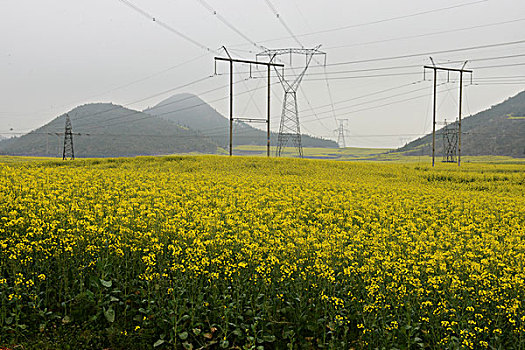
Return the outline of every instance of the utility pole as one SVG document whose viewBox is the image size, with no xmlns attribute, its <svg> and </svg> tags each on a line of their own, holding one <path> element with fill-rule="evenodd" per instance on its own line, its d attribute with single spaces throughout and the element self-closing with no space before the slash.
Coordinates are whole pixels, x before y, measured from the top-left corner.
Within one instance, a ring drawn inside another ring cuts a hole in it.
<svg viewBox="0 0 525 350">
<path fill-rule="evenodd" d="M 436 66 L 431 56 L 432 66 L 424 66 L 424 70 L 429 69 L 433 69 L 433 120 L 432 143 L 432 165 L 434 168 L 435 162 L 435 139 L 436 117 L 436 112 L 437 82 L 437 71 L 446 71 L 448 75 L 451 72 L 459 72 L 460 76 L 459 85 L 459 107 L 458 130 L 458 167 L 461 163 L 461 135 L 462 105 L 462 95 L 463 77 L 463 73 L 470 73 L 472 78 L 472 70 L 468 70 L 464 69 L 464 68 L 468 61 L 465 61 L 461 69 L 454 68 L 442 67 Z"/>
<path fill-rule="evenodd" d="M 312 49 L 297 48 L 277 49 L 267 49 L 255 56 L 269 56 L 271 63 L 276 56 L 286 55 L 290 55 L 290 64 L 293 55 L 304 55 L 306 59 L 305 64 L 300 73 L 296 75 L 293 80 L 287 80 L 284 75 L 284 71 L 280 71 L 274 67 L 285 93 L 284 95 L 282 111 L 278 137 L 278 144 L 276 150 L 276 156 L 281 156 L 282 152 L 290 139 L 297 149 L 299 157 L 303 158 L 298 108 L 297 97 L 296 93 L 303 78 L 312 59 L 316 55 L 323 55 L 326 63 L 326 53 L 319 51 L 320 45 Z"/>
<path fill-rule="evenodd" d="M 340 148 L 344 148 L 346 147 L 345 138 L 345 131 L 347 130 L 345 127 L 345 123 L 348 124 L 348 119 L 337 119 L 339 122 L 339 127 L 334 131 L 338 132 L 338 140 L 337 142 Z"/>
<path fill-rule="evenodd" d="M 233 124 L 234 120 L 247 122 L 262 123 L 267 123 L 267 156 L 270 157 L 270 104 L 271 82 L 270 71 L 271 67 L 284 67 L 284 64 L 268 62 L 262 62 L 240 59 L 233 59 L 224 46 L 223 48 L 229 58 L 219 57 L 214 57 L 215 61 L 225 61 L 229 62 L 230 76 L 230 92 L 229 109 L 230 107 L 229 116 L 229 155 L 233 156 Z M 233 67 L 234 63 L 251 64 L 249 65 L 259 65 L 266 66 L 268 74 L 267 81 L 267 119 L 253 118 L 234 118 L 233 107 L 234 107 L 233 98 L 234 97 L 233 88 L 234 84 L 233 79 Z"/>
<path fill-rule="evenodd" d="M 65 128 L 64 139 L 63 156 L 63 160 L 66 160 L 68 158 L 71 160 L 75 159 L 74 154 L 73 143 L 72 126 L 69 114 L 66 114 L 66 119 Z"/>
</svg>

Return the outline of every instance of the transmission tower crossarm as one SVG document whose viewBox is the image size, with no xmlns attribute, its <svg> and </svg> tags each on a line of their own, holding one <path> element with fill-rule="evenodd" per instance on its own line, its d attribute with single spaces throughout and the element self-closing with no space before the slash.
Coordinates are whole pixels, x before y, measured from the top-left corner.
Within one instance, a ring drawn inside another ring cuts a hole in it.
<svg viewBox="0 0 525 350">
<path fill-rule="evenodd" d="M 277 56 L 287 54 L 297 54 L 304 55 L 302 54 L 322 55 L 326 55 L 326 53 L 319 50 L 320 46 L 322 45 L 318 45 L 315 47 L 310 49 L 304 48 L 291 48 L 271 49 L 267 49 L 262 52 L 257 54 L 256 56 L 260 56 L 277 55 Z"/>
<path fill-rule="evenodd" d="M 442 67 L 434 66 L 426 66 L 425 64 L 424 68 L 427 69 L 433 69 L 438 70 L 449 71 L 460 72 L 473 73 L 473 71 L 472 70 L 453 68 Z"/>
<path fill-rule="evenodd" d="M 257 61 L 241 59 L 237 59 L 221 57 L 215 57 L 215 60 L 222 61 L 230 61 L 236 63 L 254 64 L 257 65 L 273 66 L 280 67 L 284 67 L 285 65 L 280 63 L 266 62 Z"/>
<path fill-rule="evenodd" d="M 296 90 L 300 84 L 309 66 L 312 59 L 315 55 L 324 55 L 326 63 L 326 53 L 319 50 L 321 46 L 320 44 L 315 47 L 310 49 L 303 48 L 267 49 L 257 54 L 256 57 L 263 56 L 267 56 L 271 57 L 270 62 L 277 56 L 284 55 L 294 55 L 292 54 L 306 55 L 306 62 L 305 66 L 295 80 L 291 82 L 287 81 L 284 77 L 284 72 L 281 72 L 275 68 L 277 74 L 281 83 L 285 89 L 292 90 Z"/>
</svg>

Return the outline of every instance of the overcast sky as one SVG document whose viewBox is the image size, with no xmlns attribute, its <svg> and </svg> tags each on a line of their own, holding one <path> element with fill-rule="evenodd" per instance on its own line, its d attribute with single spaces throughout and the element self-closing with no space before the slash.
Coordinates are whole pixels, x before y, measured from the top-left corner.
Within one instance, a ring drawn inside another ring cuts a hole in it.
<svg viewBox="0 0 525 350">
<path fill-rule="evenodd" d="M 222 45 L 226 46 L 233 57 L 253 59 L 262 46 L 269 48 L 312 47 L 319 45 L 327 55 L 327 67 L 321 67 L 322 59 L 312 63 L 298 93 L 302 132 L 336 140 L 337 119 L 348 119 L 347 146 L 378 147 L 395 147 L 431 130 L 432 92 L 431 72 L 423 79 L 423 65 L 430 64 L 429 52 L 437 64 L 461 68 L 459 61 L 470 60 L 466 67 L 474 70 L 473 83 L 466 76 L 463 115 L 469 115 L 491 106 L 525 89 L 525 42 L 507 44 L 525 40 L 525 0 L 511 0 L 368 1 L 258 0 L 131 0 L 126 3 L 119 0 L 0 0 L 0 133 L 30 131 L 79 105 L 92 102 L 110 102 L 142 110 L 176 93 L 186 92 L 195 93 L 223 114 L 228 116 L 228 75 L 219 75 L 203 79 L 214 74 L 214 58 Z M 266 109 L 265 81 L 263 73 L 254 73 L 249 80 L 249 66 L 236 66 L 236 80 L 245 80 L 236 84 L 235 112 L 238 117 L 263 117 Z M 442 74 L 438 96 L 438 120 L 453 120 L 457 116 L 458 85 L 457 76 Z M 278 131 L 283 89 L 276 83 L 272 88 L 272 126 Z M 494 44 L 506 44 L 472 50 L 439 52 Z M 369 60 L 412 54 L 424 54 L 399 59 Z M 304 58 L 294 57 L 291 64 L 298 66 L 304 64 Z M 218 64 L 219 73 L 227 73 L 227 64 Z M 161 93 L 198 80 L 202 80 L 177 90 Z M 288 66 L 290 62 L 287 56 L 283 61 Z"/>
</svg>

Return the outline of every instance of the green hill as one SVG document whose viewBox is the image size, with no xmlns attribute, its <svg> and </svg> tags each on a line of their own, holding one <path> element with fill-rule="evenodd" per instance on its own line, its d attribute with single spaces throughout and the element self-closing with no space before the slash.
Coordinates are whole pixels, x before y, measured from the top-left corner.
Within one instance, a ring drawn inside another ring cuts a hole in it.
<svg viewBox="0 0 525 350">
<path fill-rule="evenodd" d="M 461 151 L 462 155 L 471 155 L 475 156 L 486 155 L 490 155 L 520 157 L 525 157 L 525 119 L 520 117 L 525 116 L 525 90 L 499 104 L 495 105 L 488 109 L 471 116 L 467 117 L 462 120 L 462 136 Z M 430 155 L 432 148 L 432 135 L 429 134 L 412 142 L 394 152 L 401 152 L 407 155 Z M 443 153 L 443 136 L 442 129 L 436 131 L 436 156 L 441 157 Z"/>
<path fill-rule="evenodd" d="M 185 93 L 175 95 L 144 111 L 146 113 L 158 116 L 182 126 L 191 128 L 212 139 L 221 147 L 226 147 L 229 143 L 229 120 L 222 115 L 197 96 L 190 94 Z M 244 123 L 237 122 L 234 126 L 234 145 L 265 145 L 267 137 L 266 132 Z M 336 142 L 302 134 L 302 143 L 304 147 L 316 147 L 337 148 L 338 146 Z M 274 146 L 277 141 L 277 134 L 272 132 L 271 135 L 271 142 Z"/>
<path fill-rule="evenodd" d="M 112 104 L 101 103 L 80 106 L 68 112 L 72 123 L 74 149 L 76 157 L 110 157 L 166 154 L 196 152 L 205 153 L 217 153 L 217 146 L 213 141 L 193 131 L 175 124 L 167 120 Z M 23 136 L 0 141 L 0 154 L 11 155 L 58 156 L 62 155 L 65 121 L 65 115 L 61 115 L 45 125 Z"/>
</svg>

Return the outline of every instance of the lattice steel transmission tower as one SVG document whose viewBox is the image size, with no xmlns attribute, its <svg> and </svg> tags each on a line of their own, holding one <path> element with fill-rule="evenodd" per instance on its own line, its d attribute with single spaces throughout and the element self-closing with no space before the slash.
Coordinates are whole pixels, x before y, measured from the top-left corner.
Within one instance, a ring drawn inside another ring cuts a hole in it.
<svg viewBox="0 0 525 350">
<path fill-rule="evenodd" d="M 458 147 L 458 122 L 447 124 L 445 119 L 445 125 L 442 129 L 443 139 L 443 162 L 447 162 L 454 163 L 456 162 L 457 151 Z"/>
<path fill-rule="evenodd" d="M 297 91 L 313 57 L 317 55 L 323 55 L 326 66 L 326 53 L 319 51 L 320 45 L 312 49 L 297 48 L 277 49 L 268 49 L 256 55 L 257 57 L 262 56 L 269 56 L 271 63 L 276 56 L 289 55 L 290 59 L 290 66 L 293 55 L 305 55 L 305 65 L 299 68 L 301 71 L 297 74 L 293 74 L 290 79 L 285 78 L 284 70 L 280 70 L 275 67 L 274 68 L 284 90 L 284 95 L 282 111 L 276 150 L 276 155 L 279 157 L 290 140 L 295 148 L 296 146 L 299 157 L 303 157 L 297 97 Z"/>
<path fill-rule="evenodd" d="M 334 131 L 338 132 L 338 138 L 337 142 L 340 148 L 345 148 L 346 146 L 345 137 L 345 133 L 347 130 L 347 128 L 345 128 L 345 124 L 348 125 L 348 119 L 337 119 L 339 122 L 339 127 Z"/>
<path fill-rule="evenodd" d="M 65 128 L 64 139 L 63 156 L 63 160 L 69 159 L 73 160 L 74 158 L 73 139 L 72 126 L 70 118 L 68 114 L 66 114 L 66 119 Z"/>
</svg>

